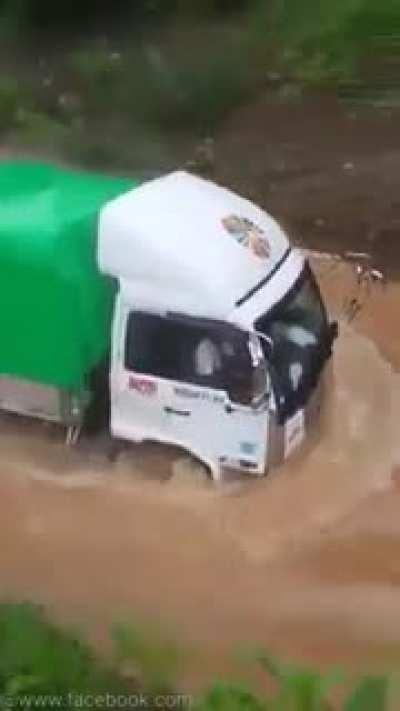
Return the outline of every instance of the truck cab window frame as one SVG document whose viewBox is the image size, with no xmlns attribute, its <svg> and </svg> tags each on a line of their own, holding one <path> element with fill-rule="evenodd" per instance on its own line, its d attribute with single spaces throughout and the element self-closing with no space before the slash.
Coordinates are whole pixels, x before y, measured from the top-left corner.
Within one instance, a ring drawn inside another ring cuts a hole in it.
<svg viewBox="0 0 400 711">
<path fill-rule="evenodd" d="M 223 323 L 191 318 L 177 318 L 140 311 L 131 311 L 128 316 L 126 329 L 124 363 L 127 370 L 138 374 L 226 392 L 233 402 L 244 405 L 250 405 L 253 399 L 254 379 L 254 369 L 248 344 L 249 335 L 233 326 Z"/>
<path fill-rule="evenodd" d="M 267 313 L 258 318 L 255 324 L 257 331 L 264 334 L 271 340 L 273 345 L 272 352 L 266 355 L 277 404 L 279 422 L 282 424 L 300 408 L 304 406 L 318 381 L 324 365 L 332 353 L 332 339 L 327 312 L 319 288 L 307 261 L 303 270 L 293 286 L 280 302 Z"/>
</svg>

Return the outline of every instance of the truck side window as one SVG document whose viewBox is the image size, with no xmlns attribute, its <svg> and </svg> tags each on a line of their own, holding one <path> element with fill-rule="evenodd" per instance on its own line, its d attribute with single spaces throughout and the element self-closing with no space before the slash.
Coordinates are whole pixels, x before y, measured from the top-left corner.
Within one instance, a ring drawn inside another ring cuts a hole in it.
<svg viewBox="0 0 400 711">
<path fill-rule="evenodd" d="M 128 322 L 125 353 L 125 365 L 128 370 L 138 373 L 156 376 L 170 379 L 174 379 L 178 371 L 177 352 L 174 346 L 176 335 L 169 329 L 167 320 L 161 317 L 140 312 L 133 312 L 129 315 Z"/>
<path fill-rule="evenodd" d="M 245 334 L 227 325 L 223 328 L 168 318 L 141 312 L 133 312 L 129 315 L 128 322 L 125 353 L 125 365 L 127 369 L 141 374 L 150 375 L 167 379 L 227 391 L 235 402 L 248 404 L 252 399 L 251 386 L 252 378 L 251 361 Z"/>
</svg>

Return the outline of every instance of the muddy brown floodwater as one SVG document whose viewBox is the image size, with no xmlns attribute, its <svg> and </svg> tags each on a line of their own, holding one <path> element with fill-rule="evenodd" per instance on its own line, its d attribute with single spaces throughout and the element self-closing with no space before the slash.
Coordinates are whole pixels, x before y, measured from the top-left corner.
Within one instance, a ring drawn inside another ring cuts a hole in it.
<svg viewBox="0 0 400 711">
<path fill-rule="evenodd" d="M 335 356 L 332 385 L 319 431 L 293 460 L 266 479 L 217 488 L 194 475 L 169 474 L 179 454 L 155 445 L 129 449 L 114 465 L 107 464 L 100 450 L 88 446 L 66 451 L 57 435 L 41 425 L 3 417 L 0 430 L 0 550 L 1 594 L 4 599 L 29 599 L 45 604 L 60 621 L 84 625 L 92 639 L 102 641 L 112 620 L 139 618 L 157 625 L 196 652 L 196 662 L 186 678 L 197 681 L 226 669 L 228 654 L 237 643 L 257 643 L 286 657 L 322 663 L 338 662 L 391 664 L 397 653 L 400 636 L 400 514 L 400 440 L 397 429 L 400 418 L 400 377 L 393 366 L 400 365 L 400 354 L 393 332 L 400 295 L 400 286 L 388 285 L 385 290 L 376 286 L 357 320 L 350 325 L 343 321 Z M 342 264 L 318 261 L 317 269 L 332 312 L 341 315 L 346 297 L 350 299 L 356 284 L 349 268 Z"/>
</svg>

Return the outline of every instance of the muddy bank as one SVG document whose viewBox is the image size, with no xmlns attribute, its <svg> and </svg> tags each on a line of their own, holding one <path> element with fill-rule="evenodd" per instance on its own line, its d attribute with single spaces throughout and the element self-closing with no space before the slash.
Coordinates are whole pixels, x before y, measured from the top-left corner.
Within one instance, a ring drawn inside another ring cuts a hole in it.
<svg viewBox="0 0 400 711">
<path fill-rule="evenodd" d="M 321 250 L 338 251 L 354 249 L 372 252 L 375 263 L 398 277 L 400 266 L 400 138 L 398 129 L 399 111 L 378 111 L 355 105 L 342 105 L 332 94 L 310 95 L 301 100 L 280 102 L 272 95 L 267 94 L 256 102 L 236 113 L 215 139 L 216 177 L 258 201 L 286 225 L 291 235 L 301 244 Z"/>
<path fill-rule="evenodd" d="M 399 539 L 397 466 L 400 462 L 398 424 L 400 417 L 400 377 L 386 358 L 394 339 L 384 328 L 386 313 L 396 313 L 398 286 L 374 291 L 351 326 L 344 319 L 333 368 L 333 384 L 319 432 L 290 463 L 264 480 L 218 489 L 200 479 L 169 475 L 178 452 L 154 446 L 133 448 L 110 467 L 100 449 L 85 446 L 75 451 L 65 450 L 59 437 L 41 425 L 2 418 L 0 432 L 0 510 L 2 597 L 42 601 L 61 619 L 87 625 L 94 638 L 103 640 L 107 626 L 114 620 L 138 615 L 159 624 L 188 645 L 197 647 L 207 660 L 204 676 L 224 670 L 230 646 L 245 642 L 258 643 L 286 656 L 325 662 L 351 659 L 353 664 L 378 657 L 390 660 L 400 637 L 399 578 L 394 556 Z M 349 267 L 320 263 L 318 271 L 332 311 L 343 318 L 344 305 L 352 295 L 356 283 Z M 397 343 L 391 353 L 397 366 Z M 376 345 L 367 335 L 377 332 Z"/>
</svg>

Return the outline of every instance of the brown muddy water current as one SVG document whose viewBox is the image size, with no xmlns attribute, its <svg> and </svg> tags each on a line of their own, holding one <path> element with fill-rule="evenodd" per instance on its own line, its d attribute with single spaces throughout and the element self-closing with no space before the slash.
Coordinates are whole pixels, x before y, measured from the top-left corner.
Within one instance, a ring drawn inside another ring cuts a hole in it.
<svg viewBox="0 0 400 711">
<path fill-rule="evenodd" d="M 113 620 L 139 618 L 172 635 L 202 658 L 202 670 L 192 674 L 195 679 L 226 670 L 228 652 L 238 643 L 251 642 L 288 657 L 322 663 L 342 662 L 390 664 L 396 656 L 400 639 L 400 475 L 400 377 L 393 366 L 400 365 L 396 332 L 400 287 L 391 284 L 384 290 L 377 286 L 357 320 L 350 325 L 343 321 L 334 361 L 332 386 L 319 430 L 292 461 L 262 481 L 243 481 L 216 487 L 198 477 L 191 463 L 175 463 L 183 456 L 175 451 L 152 445 L 126 450 L 115 464 L 109 465 L 99 449 L 86 447 L 66 451 L 59 436 L 44 426 L 7 417 L 0 420 L 0 578 L 2 599 L 29 599 L 45 604 L 60 621 L 85 627 L 90 637 L 102 643 Z M 318 266 L 321 281 L 332 311 L 339 314 L 354 288 L 354 280 L 346 266 Z"/>
</svg>

